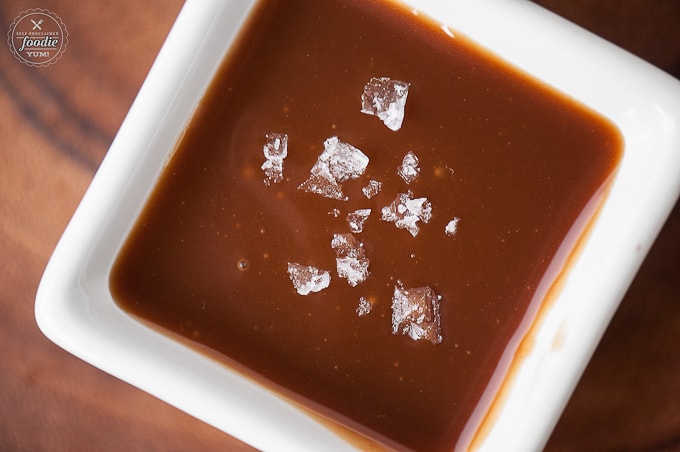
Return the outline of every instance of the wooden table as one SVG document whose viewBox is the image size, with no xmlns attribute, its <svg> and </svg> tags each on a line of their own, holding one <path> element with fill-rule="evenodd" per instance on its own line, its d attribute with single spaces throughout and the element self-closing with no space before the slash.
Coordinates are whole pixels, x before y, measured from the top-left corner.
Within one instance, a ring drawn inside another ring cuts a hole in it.
<svg viewBox="0 0 680 452">
<path fill-rule="evenodd" d="M 180 8 L 179 0 L 85 2 L 40 0 L 8 0 L 0 5 L 0 208 L 0 450 L 116 450 L 248 450 L 247 446 L 69 355 L 43 337 L 36 326 L 33 314 L 34 295 L 42 272 L 57 241 L 101 161 Z M 680 207 L 676 207 L 605 335 L 548 444 L 548 450 L 680 450 Z M 674 0 L 538 0 L 543 5 L 627 49 L 680 78 L 680 1 Z M 47 68 L 31 68 L 14 59 L 4 41 L 9 25 L 21 11 L 36 7 L 48 9 L 61 16 L 71 36 L 64 58 Z"/>
</svg>

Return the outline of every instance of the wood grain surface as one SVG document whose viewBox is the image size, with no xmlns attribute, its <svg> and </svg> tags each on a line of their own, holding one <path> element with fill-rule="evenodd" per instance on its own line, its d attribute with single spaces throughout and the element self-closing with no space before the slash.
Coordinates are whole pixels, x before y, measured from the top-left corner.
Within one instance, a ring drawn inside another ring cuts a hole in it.
<svg viewBox="0 0 680 452">
<path fill-rule="evenodd" d="M 251 450 L 235 439 L 82 362 L 48 341 L 36 327 L 33 311 L 35 292 L 44 268 L 57 241 L 96 171 L 182 5 L 179 0 L 115 1 L 97 2 L 34 0 L 4 0 L 0 7 L 0 184 L 0 451 L 116 451 Z M 622 303 L 546 447 L 553 451 L 653 451 L 680 450 L 680 207 L 676 207 Z M 542 5 L 625 48 L 675 76 L 680 78 L 680 0 L 537 0 Z M 69 45 L 59 62 L 44 68 L 28 67 L 14 58 L 5 42 L 9 26 L 19 13 L 30 8 L 46 8 L 60 16 L 69 30 Z"/>
</svg>

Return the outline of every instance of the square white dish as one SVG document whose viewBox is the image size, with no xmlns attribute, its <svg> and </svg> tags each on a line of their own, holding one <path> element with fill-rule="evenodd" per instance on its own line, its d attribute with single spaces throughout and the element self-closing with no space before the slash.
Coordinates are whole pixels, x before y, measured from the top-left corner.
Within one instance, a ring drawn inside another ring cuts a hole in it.
<svg viewBox="0 0 680 452">
<path fill-rule="evenodd" d="M 352 448 L 340 434 L 255 383 L 132 319 L 113 302 L 108 286 L 110 266 L 183 129 L 252 5 L 252 1 L 187 1 L 127 117 L 82 202 L 59 243 L 41 281 L 36 302 L 36 318 L 41 329 L 51 340 L 75 355 L 258 448 L 308 450 Z M 620 128 L 625 140 L 624 155 L 611 191 L 562 290 L 535 332 L 534 346 L 523 360 L 497 416 L 480 446 L 485 450 L 534 450 L 544 443 L 619 302 L 680 193 L 680 84 L 666 74 L 528 2 L 497 0 L 409 0 L 409 4 L 483 46 L 510 63 L 606 116 Z"/>
</svg>

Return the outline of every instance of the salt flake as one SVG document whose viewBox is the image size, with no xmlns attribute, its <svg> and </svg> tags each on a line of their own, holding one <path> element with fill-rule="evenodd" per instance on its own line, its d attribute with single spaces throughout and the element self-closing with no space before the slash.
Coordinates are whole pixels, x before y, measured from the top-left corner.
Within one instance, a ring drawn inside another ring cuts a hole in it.
<svg viewBox="0 0 680 452">
<path fill-rule="evenodd" d="M 458 217 L 454 217 L 451 221 L 449 221 L 445 227 L 445 233 L 447 236 L 451 236 L 455 235 L 458 229 L 458 224 L 460 220 Z"/>
<path fill-rule="evenodd" d="M 375 196 L 379 193 L 382 187 L 382 183 L 378 181 L 374 180 L 370 180 L 367 186 L 363 187 L 362 190 L 363 194 L 365 195 L 367 199 L 370 199 Z"/>
<path fill-rule="evenodd" d="M 264 183 L 268 186 L 273 183 L 280 183 L 283 179 L 283 161 L 287 156 L 287 148 L 288 138 L 287 134 L 271 133 L 273 134 L 265 134 L 266 142 L 263 148 L 263 153 L 266 159 L 261 168 L 264 172 L 265 176 Z"/>
<path fill-rule="evenodd" d="M 396 131 L 400 129 L 404 118 L 404 110 L 410 84 L 406 82 L 391 79 L 387 77 L 374 78 L 370 79 L 365 86 L 362 95 L 362 112 L 368 114 L 377 116 L 391 130 Z"/>
<path fill-rule="evenodd" d="M 411 184 L 412 182 L 416 180 L 420 172 L 419 163 L 419 159 L 412 151 L 408 151 L 404 157 L 400 166 L 397 171 L 399 175 L 407 184 Z"/>
<path fill-rule="evenodd" d="M 288 274 L 298 294 L 303 295 L 307 295 L 312 292 L 318 292 L 328 287 L 330 283 L 330 272 L 311 266 L 305 266 L 298 263 L 288 263 Z"/>
<path fill-rule="evenodd" d="M 414 237 L 418 235 L 419 229 L 418 222 L 428 223 L 432 215 L 432 210 L 431 203 L 425 198 L 412 199 L 412 194 L 410 191 L 405 194 L 399 194 L 390 205 L 382 208 L 382 220 L 395 223 L 395 226 L 400 229 L 405 229 Z"/>
<path fill-rule="evenodd" d="M 406 335 L 415 340 L 429 339 L 434 345 L 442 342 L 440 312 L 440 298 L 433 289 L 427 286 L 405 289 L 401 281 L 397 281 L 392 300 L 392 333 Z"/>
<path fill-rule="evenodd" d="M 330 245 L 336 254 L 336 266 L 339 277 L 347 279 L 349 285 L 354 287 L 366 280 L 369 275 L 368 267 L 370 262 L 366 257 L 363 245 L 351 234 L 335 234 Z"/>
<path fill-rule="evenodd" d="M 350 179 L 355 179 L 363 174 L 369 162 L 369 158 L 359 149 L 347 143 L 341 141 L 336 137 L 330 137 L 324 143 L 324 151 L 320 154 L 310 172 L 310 177 L 298 187 L 298 189 L 333 199 L 347 200 L 342 191 L 342 183 Z"/>
<path fill-rule="evenodd" d="M 363 226 L 365 222 L 371 214 L 371 209 L 359 209 L 353 212 L 352 212 L 347 215 L 346 219 L 350 228 L 351 232 L 355 233 L 359 233 L 363 231 Z"/>
<path fill-rule="evenodd" d="M 360 297 L 359 302 L 359 304 L 355 312 L 359 315 L 357 316 L 362 316 L 366 315 L 371 312 L 372 308 L 372 304 L 364 297 Z"/>
</svg>

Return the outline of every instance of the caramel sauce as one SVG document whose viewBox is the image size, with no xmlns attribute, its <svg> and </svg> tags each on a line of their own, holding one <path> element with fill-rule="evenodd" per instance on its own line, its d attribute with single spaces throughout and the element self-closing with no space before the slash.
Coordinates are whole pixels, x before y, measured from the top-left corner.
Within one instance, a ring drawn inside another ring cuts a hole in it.
<svg viewBox="0 0 680 452">
<path fill-rule="evenodd" d="M 554 259 L 568 260 L 557 253 L 575 222 L 614 173 L 622 153 L 623 141 L 617 129 L 603 117 L 500 61 L 461 36 L 450 37 L 434 23 L 393 2 L 354 0 L 262 0 L 216 75 L 115 262 L 110 283 L 115 300 L 125 311 L 210 350 L 252 377 L 309 408 L 393 449 L 448 450 L 458 443 L 475 410 L 497 367 L 510 365 L 500 359 L 529 312 L 537 311 L 536 288 L 559 277 L 547 270 Z M 298 190 L 323 148 L 325 139 L 334 136 L 358 148 L 371 159 L 364 175 L 343 185 L 348 200 L 341 201 Z M 441 344 L 415 340 L 391 332 L 391 300 L 397 280 L 408 287 L 431 286 L 441 297 Z M 354 287 L 337 276 L 331 244 L 334 234 L 349 232 L 345 214 L 369 207 L 373 212 L 358 234 L 370 261 L 368 280 Z M 384 77 L 410 82 L 403 127 L 389 131 L 377 118 L 360 113 L 362 88 L 371 77 Z M 408 190 L 432 202 L 432 218 L 415 237 L 380 218 L 380 209 Z M 289 141 L 282 182 L 265 185 L 261 168 L 266 133 L 286 133 Z M 286 271 L 289 261 L 331 270 L 332 278 L 329 288 L 303 296 L 296 292 Z M 418 155 L 421 173 L 407 186 L 396 171 L 408 150 Z M 370 200 L 361 192 L 370 179 L 382 181 L 381 191 Z M 360 296 L 372 302 L 371 313 L 359 317 L 356 311 Z M 452 217 L 461 218 L 455 236 L 443 233 Z"/>
</svg>

